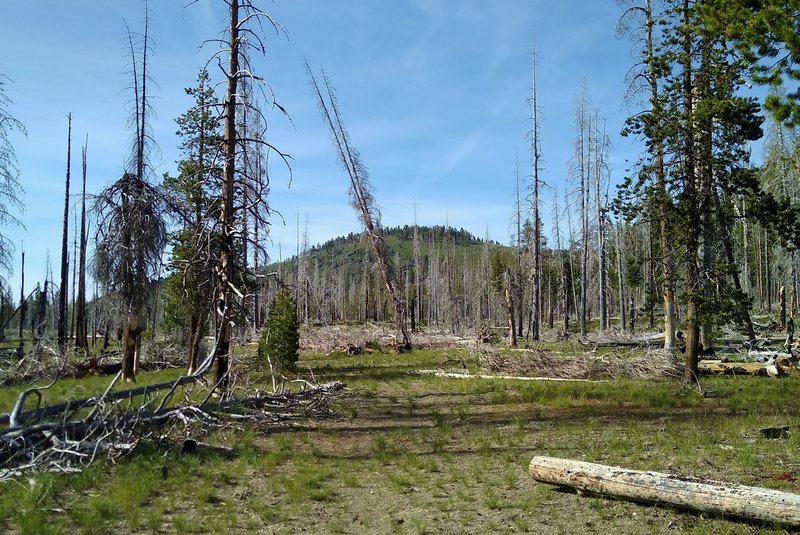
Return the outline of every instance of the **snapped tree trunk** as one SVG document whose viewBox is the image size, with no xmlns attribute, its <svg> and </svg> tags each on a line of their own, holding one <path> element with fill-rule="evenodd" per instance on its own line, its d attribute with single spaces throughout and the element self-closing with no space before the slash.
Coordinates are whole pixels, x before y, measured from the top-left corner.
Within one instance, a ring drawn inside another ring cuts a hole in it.
<svg viewBox="0 0 800 535">
<path fill-rule="evenodd" d="M 123 352 L 122 361 L 122 375 L 124 380 L 131 381 L 135 381 L 135 364 L 142 327 L 141 324 L 141 319 L 136 311 L 130 311 L 127 315 L 125 321 L 122 338 L 122 348 Z"/>
<path fill-rule="evenodd" d="M 507 266 L 504 276 L 504 293 L 508 319 L 509 341 L 509 347 L 513 348 L 517 347 L 517 338 L 515 328 L 514 310 L 512 280 L 511 270 Z"/>
</svg>

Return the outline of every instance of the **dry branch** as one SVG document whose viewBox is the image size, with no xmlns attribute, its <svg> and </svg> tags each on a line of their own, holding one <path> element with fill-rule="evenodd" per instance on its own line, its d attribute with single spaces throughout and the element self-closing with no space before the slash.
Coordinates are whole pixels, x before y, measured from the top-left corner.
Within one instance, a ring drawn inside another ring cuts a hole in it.
<svg viewBox="0 0 800 535">
<path fill-rule="evenodd" d="M 701 480 L 656 472 L 630 470 L 574 460 L 548 457 L 534 457 L 529 466 L 529 474 L 538 481 L 551 484 L 570 487 L 582 492 L 611 496 L 641 502 L 672 506 L 691 510 L 733 517 L 800 527 L 800 495 L 769 489 Z"/>
<path fill-rule="evenodd" d="M 299 391 L 268 394 L 258 391 L 236 397 L 232 394 L 216 403 L 210 400 L 215 385 L 206 385 L 208 396 L 195 392 L 218 352 L 214 349 L 195 373 L 171 381 L 114 392 L 110 391 L 120 375 L 114 379 L 104 393 L 97 396 L 41 407 L 40 389 L 27 389 L 20 395 L 12 413 L 0 416 L 0 422 L 10 426 L 0 432 L 0 480 L 17 478 L 29 469 L 72 472 L 95 460 L 99 454 L 114 458 L 130 452 L 141 439 L 153 436 L 156 428 L 171 424 L 185 440 L 196 426 L 223 425 L 229 421 L 277 422 L 292 418 L 327 417 L 332 414 L 328 406 L 329 397 L 345 386 L 339 382 L 318 386 L 305 382 Z M 34 410 L 22 411 L 25 400 L 34 394 L 40 402 Z M 180 388 L 182 398 L 174 400 Z M 155 394 L 166 390 L 164 396 Z"/>
</svg>

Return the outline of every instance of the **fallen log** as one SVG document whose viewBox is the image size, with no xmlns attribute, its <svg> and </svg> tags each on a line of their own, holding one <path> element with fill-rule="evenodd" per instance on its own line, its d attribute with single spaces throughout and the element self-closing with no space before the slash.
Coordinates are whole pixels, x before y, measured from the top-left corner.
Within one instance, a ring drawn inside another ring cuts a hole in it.
<svg viewBox="0 0 800 535">
<path fill-rule="evenodd" d="M 632 470 L 573 460 L 549 457 L 534 457 L 529 466 L 529 473 L 535 480 L 554 485 L 565 486 L 596 495 L 605 495 L 640 502 L 672 506 L 680 508 L 748 520 L 754 520 L 791 526 L 800 526 L 800 495 L 770 489 L 703 480 L 656 472 Z"/>
<path fill-rule="evenodd" d="M 501 375 L 475 374 L 447 372 L 439 370 L 424 370 L 413 370 L 408 374 L 419 375 L 432 375 L 439 377 L 457 379 L 498 379 L 507 380 L 530 381 L 549 381 L 572 382 L 607 382 L 602 380 L 593 380 L 576 378 L 544 377 L 519 376 Z"/>
<path fill-rule="evenodd" d="M 698 370 L 701 374 L 732 375 L 783 375 L 795 369 L 795 367 L 788 359 L 780 358 L 773 361 L 763 362 L 728 362 L 720 360 L 702 360 L 698 362 Z"/>
</svg>

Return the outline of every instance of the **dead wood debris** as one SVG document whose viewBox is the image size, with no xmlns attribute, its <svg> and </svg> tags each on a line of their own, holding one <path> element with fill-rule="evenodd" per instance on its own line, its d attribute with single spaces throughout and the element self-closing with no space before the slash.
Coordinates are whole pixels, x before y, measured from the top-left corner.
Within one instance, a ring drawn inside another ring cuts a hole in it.
<svg viewBox="0 0 800 535">
<path fill-rule="evenodd" d="M 351 325 L 339 324 L 337 325 L 325 325 L 302 329 L 300 343 L 302 351 L 329 354 L 336 352 L 341 352 L 350 355 L 356 355 L 364 353 L 396 351 L 398 347 L 398 342 L 394 325 L 367 324 Z M 412 343 L 416 349 L 437 349 L 459 347 L 474 347 L 476 339 L 472 336 L 463 337 L 432 329 L 411 333 Z"/>
<path fill-rule="evenodd" d="M 517 376 L 562 378 L 569 379 L 657 378 L 662 377 L 682 377 L 682 367 L 669 351 L 652 349 L 640 356 L 631 356 L 623 353 L 601 356 L 587 354 L 570 357 L 561 356 L 542 350 L 533 349 L 515 352 L 511 355 L 491 350 L 481 350 L 477 357 L 480 368 L 496 374 Z"/>
<path fill-rule="evenodd" d="M 84 377 L 90 375 L 113 375 L 121 369 L 121 352 L 114 350 L 88 356 L 78 349 L 72 347 L 65 353 L 59 353 L 55 348 L 55 342 L 44 341 L 38 343 L 20 359 L 14 353 L 0 354 L 0 386 L 28 383 L 46 378 Z M 141 370 L 147 371 L 171 368 L 182 368 L 185 364 L 185 351 L 176 344 L 169 344 L 150 342 L 143 345 L 142 351 Z"/>
<path fill-rule="evenodd" d="M 212 401 L 213 386 L 206 383 L 203 376 L 210 369 L 214 356 L 212 351 L 195 374 L 184 376 L 173 381 L 118 391 L 111 390 L 119 378 L 119 373 L 104 393 L 89 398 L 41 407 L 41 388 L 30 388 L 21 393 L 15 406 L 9 414 L 0 416 L 0 425 L 8 426 L 0 431 L 0 481 L 16 479 L 31 470 L 40 471 L 75 472 L 100 457 L 115 459 L 132 451 L 141 440 L 173 438 L 182 443 L 194 436 L 207 434 L 209 428 L 231 425 L 236 422 L 275 423 L 296 419 L 333 417 L 328 401 L 345 386 L 339 382 L 317 385 L 304 381 L 291 381 L 297 386 L 293 389 L 285 388 L 272 393 L 232 386 L 228 398 Z M 36 408 L 24 411 L 25 400 L 34 395 L 38 402 Z"/>
</svg>

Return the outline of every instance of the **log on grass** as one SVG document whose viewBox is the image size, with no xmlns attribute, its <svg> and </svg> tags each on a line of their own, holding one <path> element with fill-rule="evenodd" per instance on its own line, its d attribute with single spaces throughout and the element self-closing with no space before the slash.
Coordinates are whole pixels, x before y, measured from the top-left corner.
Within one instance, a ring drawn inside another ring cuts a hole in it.
<svg viewBox="0 0 800 535">
<path fill-rule="evenodd" d="M 587 382 L 594 383 L 607 381 L 601 380 L 594 380 L 578 378 L 543 377 L 499 375 L 477 374 L 447 372 L 439 370 L 434 370 L 423 369 L 410 371 L 409 374 L 414 375 L 432 375 L 439 377 L 454 379 L 496 379 L 503 380 L 534 381 L 573 382 Z"/>
<path fill-rule="evenodd" d="M 792 526 L 800 526 L 800 495 L 770 489 L 703 480 L 656 472 L 632 470 L 573 460 L 549 457 L 534 457 L 529 466 L 529 473 L 535 480 L 550 484 L 570 487 L 582 492 L 616 497 L 639 502 L 667 505 L 690 510 L 749 520 L 755 520 Z"/>
</svg>

